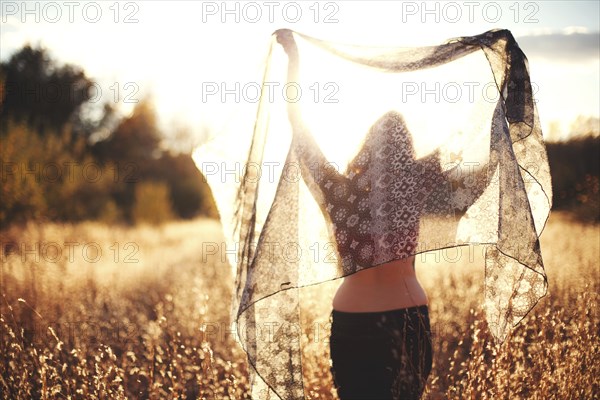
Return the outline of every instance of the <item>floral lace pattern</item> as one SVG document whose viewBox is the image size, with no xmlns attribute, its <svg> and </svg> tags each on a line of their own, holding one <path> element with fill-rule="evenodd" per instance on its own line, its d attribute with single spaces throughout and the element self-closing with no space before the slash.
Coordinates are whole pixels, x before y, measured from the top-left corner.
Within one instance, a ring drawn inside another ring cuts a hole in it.
<svg viewBox="0 0 600 400">
<path fill-rule="evenodd" d="M 485 271 L 485 297 L 482 301 L 490 330 L 501 341 L 548 291 L 539 241 L 551 207 L 551 189 L 548 162 L 531 87 L 526 58 L 508 30 L 494 30 L 475 36 L 458 38 L 441 45 L 408 49 L 357 47 L 322 41 L 287 30 L 278 30 L 274 35 L 265 75 L 278 67 L 272 61 L 276 50 L 283 50 L 287 56 L 287 82 L 299 82 L 304 67 L 320 63 L 319 59 L 303 59 L 303 49 L 315 48 L 350 65 L 364 66 L 392 79 L 407 71 L 420 71 L 464 61 L 469 55 L 484 55 L 498 95 L 483 118 L 481 130 L 465 123 L 462 141 L 437 142 L 434 150 L 424 155 L 416 153 L 415 134 L 402 113 L 384 107 L 365 135 L 361 145 L 342 172 L 329 168 L 313 169 L 313 165 L 326 166 L 329 160 L 317 140 L 322 133 L 312 131 L 304 119 L 309 111 L 292 102 L 287 104 L 287 121 L 291 135 L 289 146 L 272 146 L 285 162 L 299 167 L 301 179 L 286 179 L 283 175 L 271 183 L 257 179 L 248 168 L 238 182 L 209 181 L 219 205 L 232 200 L 224 195 L 236 186 L 236 213 L 221 212 L 224 223 L 235 217 L 236 230 L 225 231 L 230 243 L 239 244 L 234 308 L 239 335 L 252 367 L 253 399 L 301 399 L 305 397 L 302 376 L 299 288 L 337 278 L 393 260 L 444 247 L 477 244 L 486 246 Z M 271 118 L 282 111 L 261 98 L 245 162 L 260 164 L 277 133 Z M 306 252 L 293 257 L 284 251 L 273 251 L 270 244 L 284 241 L 300 247 L 312 238 L 327 238 L 333 245 L 334 263 L 321 263 Z M 473 152 L 479 157 L 477 167 L 464 174 Z"/>
</svg>

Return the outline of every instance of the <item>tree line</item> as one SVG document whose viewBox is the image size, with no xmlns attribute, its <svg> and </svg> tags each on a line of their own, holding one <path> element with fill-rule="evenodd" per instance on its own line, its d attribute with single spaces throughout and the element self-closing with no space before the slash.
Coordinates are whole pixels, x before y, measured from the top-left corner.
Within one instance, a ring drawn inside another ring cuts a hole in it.
<svg viewBox="0 0 600 400">
<path fill-rule="evenodd" d="M 2 227 L 31 220 L 70 221 L 99 220 L 111 223 L 159 223 L 174 218 L 192 218 L 198 216 L 216 217 L 217 213 L 210 189 L 189 154 L 174 150 L 165 145 L 166 135 L 158 126 L 155 111 L 149 99 L 138 101 L 130 117 L 121 117 L 112 103 L 89 102 L 94 94 L 94 83 L 81 68 L 71 65 L 60 65 L 50 57 L 47 50 L 26 45 L 0 65 L 0 136 L 1 182 L 0 223 Z"/>
</svg>

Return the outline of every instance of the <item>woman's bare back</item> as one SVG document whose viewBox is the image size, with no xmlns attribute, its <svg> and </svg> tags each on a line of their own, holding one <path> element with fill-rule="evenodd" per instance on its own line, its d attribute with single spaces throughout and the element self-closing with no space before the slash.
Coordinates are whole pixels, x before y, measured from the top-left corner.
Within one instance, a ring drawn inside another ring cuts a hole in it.
<svg viewBox="0 0 600 400">
<path fill-rule="evenodd" d="M 350 312 L 370 312 L 391 310 L 428 304 L 427 295 L 418 281 L 414 267 L 414 256 L 394 261 L 357 272 L 344 278 L 334 297 L 332 304 L 334 310 Z"/>
</svg>

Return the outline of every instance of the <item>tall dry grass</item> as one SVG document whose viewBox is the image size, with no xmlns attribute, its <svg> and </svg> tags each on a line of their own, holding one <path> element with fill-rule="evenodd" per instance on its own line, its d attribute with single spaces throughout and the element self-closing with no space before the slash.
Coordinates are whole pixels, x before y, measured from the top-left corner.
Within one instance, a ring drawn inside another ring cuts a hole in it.
<svg viewBox="0 0 600 400">
<path fill-rule="evenodd" d="M 175 222 L 159 227 L 122 228 L 95 224 L 29 226 L 2 232 L 3 255 L 0 278 L 1 287 L 0 394 L 5 399 L 54 398 L 103 398 L 157 399 L 172 398 L 239 399 L 248 398 L 247 362 L 232 330 L 229 315 L 233 275 L 225 260 L 218 225 L 208 219 L 189 222 Z M 600 314 L 597 310 L 600 290 L 600 232 L 597 225 L 581 225 L 560 214 L 553 214 L 541 240 L 551 291 L 502 345 L 493 344 L 481 311 L 483 264 L 481 248 L 462 248 L 460 261 L 452 250 L 417 257 L 419 277 L 429 295 L 435 356 L 425 398 L 474 399 L 592 399 L 600 397 Z M 328 332 L 330 301 L 339 280 L 302 290 L 304 372 L 308 399 L 335 399 L 329 369 Z"/>
</svg>

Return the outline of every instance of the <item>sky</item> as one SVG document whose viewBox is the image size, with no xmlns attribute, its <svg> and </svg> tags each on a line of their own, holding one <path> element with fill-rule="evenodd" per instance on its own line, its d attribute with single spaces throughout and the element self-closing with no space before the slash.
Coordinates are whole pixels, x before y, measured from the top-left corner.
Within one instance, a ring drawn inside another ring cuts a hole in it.
<svg viewBox="0 0 600 400">
<path fill-rule="evenodd" d="M 240 90 L 245 84 L 261 82 L 262 70 L 272 32 L 280 28 L 288 28 L 319 38 L 357 44 L 411 46 L 440 44 L 451 38 L 478 34 L 494 28 L 510 29 L 528 58 L 532 82 L 544 133 L 555 139 L 569 131 L 570 124 L 579 115 L 598 117 L 600 85 L 600 13 L 598 1 L 432 1 L 286 1 L 217 1 L 55 1 L 1 1 L 0 6 L 0 60 L 4 61 L 27 43 L 44 46 L 57 61 L 81 66 L 97 85 L 95 101 L 111 100 L 124 113 L 130 112 L 136 102 L 149 93 L 154 100 L 161 123 L 167 130 L 182 126 L 199 133 L 206 127 L 216 131 L 240 112 L 256 106 L 255 100 Z"/>
</svg>

